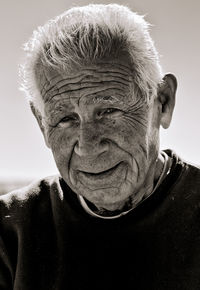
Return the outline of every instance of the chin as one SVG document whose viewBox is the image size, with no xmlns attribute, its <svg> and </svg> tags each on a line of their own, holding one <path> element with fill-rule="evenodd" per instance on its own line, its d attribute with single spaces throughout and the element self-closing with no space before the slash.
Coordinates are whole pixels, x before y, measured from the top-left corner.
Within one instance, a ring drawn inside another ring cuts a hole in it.
<svg viewBox="0 0 200 290">
<path fill-rule="evenodd" d="M 120 188 L 116 188 L 98 189 L 92 191 L 84 188 L 85 189 L 80 190 L 80 195 L 81 195 L 96 206 L 98 208 L 103 208 L 110 211 L 119 210 L 123 208 L 125 204 L 129 201 L 131 196 L 132 196 L 132 192 L 131 190 L 127 188 L 128 189 L 124 192 L 120 192 Z"/>
</svg>

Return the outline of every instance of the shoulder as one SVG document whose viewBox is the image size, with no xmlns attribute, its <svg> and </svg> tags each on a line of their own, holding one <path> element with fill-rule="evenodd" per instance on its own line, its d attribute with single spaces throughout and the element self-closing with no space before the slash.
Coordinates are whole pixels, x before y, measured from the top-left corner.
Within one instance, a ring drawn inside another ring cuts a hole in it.
<svg viewBox="0 0 200 290">
<path fill-rule="evenodd" d="M 186 161 L 184 161 L 182 160 L 183 166 L 182 174 L 180 176 L 179 183 L 186 188 L 191 190 L 197 190 L 200 195 L 200 168 L 199 166 Z"/>
<path fill-rule="evenodd" d="M 171 169 L 172 175 L 177 175 L 178 179 L 177 177 L 176 183 L 186 183 L 189 185 L 187 186 L 192 186 L 198 188 L 199 188 L 200 184 L 200 167 L 196 164 L 194 164 L 185 160 L 181 157 L 178 156 L 174 151 L 170 150 L 165 150 L 165 153 L 173 160 L 172 167 L 172 171 Z"/>
<path fill-rule="evenodd" d="M 61 194 L 61 190 L 59 186 L 59 176 L 53 176 L 38 180 L 33 182 L 27 186 L 13 191 L 4 195 L 0 196 L 0 221 L 9 220 L 15 220 L 16 223 L 22 219 L 23 219 L 32 213 L 32 211 L 45 206 L 47 209 L 51 204 L 51 194 L 56 191 L 58 195 Z"/>
<path fill-rule="evenodd" d="M 183 206 L 186 210 L 187 208 L 190 212 L 196 208 L 198 212 L 200 208 L 200 169 L 198 166 L 186 161 L 182 158 L 177 155 L 174 151 L 170 150 L 164 150 L 171 159 L 172 157 L 172 164 L 171 169 L 169 175 L 165 179 L 162 186 L 162 189 L 165 188 L 168 194 L 168 198 L 173 201 L 173 204 L 180 208 Z"/>
<path fill-rule="evenodd" d="M 199 217 L 200 205 L 200 169 L 198 166 L 186 161 L 182 158 L 180 158 L 177 154 L 172 151 L 165 151 L 173 160 L 171 172 L 167 178 L 166 183 L 168 182 L 169 193 L 168 197 L 172 202 L 174 208 L 177 214 L 184 219 L 189 217 L 193 217 L 196 222 L 198 215 Z"/>
</svg>

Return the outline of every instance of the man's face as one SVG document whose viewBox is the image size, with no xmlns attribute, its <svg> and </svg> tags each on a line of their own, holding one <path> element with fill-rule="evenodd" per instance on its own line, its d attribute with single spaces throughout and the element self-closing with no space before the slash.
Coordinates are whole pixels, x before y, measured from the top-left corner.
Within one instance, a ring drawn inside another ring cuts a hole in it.
<svg viewBox="0 0 200 290">
<path fill-rule="evenodd" d="M 149 103 L 145 102 L 142 96 L 137 93 L 133 82 L 132 73 L 127 59 L 119 59 L 114 61 L 106 61 L 77 70 L 69 75 L 61 74 L 51 71 L 45 73 L 42 78 L 38 80 L 45 106 L 45 114 L 44 118 L 46 123 L 46 140 L 53 153 L 58 168 L 63 178 L 75 193 L 82 195 L 97 206 L 112 210 L 120 208 L 130 196 L 134 196 L 136 200 L 142 198 L 139 194 L 140 190 L 148 185 L 148 179 L 154 173 L 155 161 L 158 155 L 159 109 L 157 98 L 153 98 Z"/>
</svg>

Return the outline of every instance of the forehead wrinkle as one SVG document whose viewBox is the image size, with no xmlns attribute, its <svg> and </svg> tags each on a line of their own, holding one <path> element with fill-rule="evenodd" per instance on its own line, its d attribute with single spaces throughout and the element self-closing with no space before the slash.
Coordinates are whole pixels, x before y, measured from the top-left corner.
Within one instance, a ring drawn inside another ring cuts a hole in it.
<svg viewBox="0 0 200 290">
<path fill-rule="evenodd" d="M 39 83 L 43 80 L 44 82 L 43 86 L 40 88 L 40 92 L 42 96 L 43 94 L 44 89 L 46 92 L 46 87 L 50 86 L 52 82 L 54 82 L 58 77 L 59 79 L 59 74 L 54 71 L 46 69 L 42 69 L 42 74 L 41 79 L 37 80 L 39 81 Z M 43 77 L 44 78 L 46 79 L 44 81 Z"/>
<path fill-rule="evenodd" d="M 131 74 L 131 70 L 130 67 L 117 62 L 118 63 L 109 62 L 102 62 L 99 64 L 93 65 L 90 67 L 83 68 L 76 73 L 76 70 L 73 76 L 67 76 L 64 71 L 65 77 L 64 79 L 59 79 L 63 76 L 61 72 L 53 71 L 52 72 L 54 75 L 50 79 L 51 71 L 45 71 L 44 74 L 46 82 L 42 88 L 42 97 L 45 102 L 50 101 L 55 97 L 60 95 L 74 92 L 78 91 L 82 89 L 88 89 L 111 83 L 119 84 L 119 85 L 127 90 L 126 86 L 129 86 L 133 82 L 133 78 Z M 117 84 L 117 89 L 121 89 Z M 49 91 L 51 96 L 48 97 Z M 43 91 L 48 88 L 45 92 Z"/>
<path fill-rule="evenodd" d="M 70 83 L 74 83 L 81 82 L 84 77 L 85 76 L 80 75 L 80 73 L 74 74 L 74 75 L 70 77 L 65 75 L 65 78 L 60 79 L 62 75 L 60 75 L 62 74 L 53 70 L 49 71 L 45 70 L 43 70 L 43 75 L 45 78 L 45 82 L 41 89 L 41 94 L 45 99 L 45 95 L 50 91 L 55 88 L 57 89 L 57 86 L 64 81 L 68 80 L 72 82 Z M 57 74 L 52 77 L 51 76 L 52 73 Z M 54 82 L 57 78 L 59 79 L 58 81 Z M 45 92 L 43 95 L 43 91 L 45 90 Z M 50 87 L 51 83 L 53 83 L 52 86 L 51 85 Z M 47 87 L 50 86 L 49 88 Z M 46 89 L 47 88 L 49 89 Z"/>
<path fill-rule="evenodd" d="M 64 85 L 57 89 L 59 93 L 60 94 L 70 92 L 75 92 L 80 90 L 85 89 L 99 88 L 101 91 L 101 87 L 104 86 L 108 87 L 109 89 L 109 86 L 113 86 L 115 84 L 120 85 L 120 87 L 122 87 L 126 89 L 126 86 L 129 86 L 129 82 L 128 82 L 125 84 L 115 79 L 116 80 L 109 80 L 97 82 L 85 82 L 78 84 L 73 84 L 69 83 Z M 66 90 L 66 89 L 69 85 L 69 89 Z M 72 87 L 74 86 L 75 88 Z M 64 89 L 63 91 L 61 90 Z M 77 85 L 77 89 L 76 87 Z"/>
<path fill-rule="evenodd" d="M 47 94 L 43 95 L 43 99 L 45 103 L 51 101 L 54 97 L 63 95 L 66 94 L 79 92 L 77 93 L 80 94 L 82 90 L 82 96 L 89 95 L 91 95 L 87 93 L 88 88 L 89 89 L 93 89 L 94 90 L 92 94 L 92 95 L 95 93 L 104 92 L 105 90 L 114 89 L 112 90 L 122 91 L 127 90 L 127 86 L 128 87 L 130 91 L 130 88 L 129 83 L 127 84 L 126 85 L 120 82 L 116 81 L 108 81 L 104 82 L 101 82 L 102 87 L 98 85 L 101 83 L 93 83 L 92 86 L 90 82 L 89 85 L 91 86 L 86 86 L 89 84 L 85 83 L 85 86 L 79 87 L 81 88 L 70 89 L 71 84 L 68 84 L 63 87 L 65 88 L 69 86 L 69 89 L 66 89 L 60 92 L 58 88 L 56 89 L 50 95 L 52 96 L 47 96 Z M 102 86 L 104 85 L 104 89 Z M 86 91 L 86 93 L 83 92 Z"/>
<path fill-rule="evenodd" d="M 127 86 L 129 86 L 129 82 L 126 83 L 126 84 L 120 81 L 114 80 L 106 80 L 108 81 L 94 82 L 85 82 L 78 84 L 69 83 L 65 84 L 59 88 L 55 87 L 53 91 L 51 90 L 46 91 L 44 95 L 42 95 L 42 97 L 45 103 L 48 101 L 51 101 L 55 96 L 59 96 L 60 95 L 75 92 L 73 93 L 78 92 L 82 90 L 98 88 L 100 89 L 98 90 L 102 90 L 101 86 L 107 86 L 108 89 L 111 88 L 115 89 L 112 87 L 115 83 L 116 86 L 117 84 L 116 89 L 120 89 L 122 88 L 126 89 Z"/>
<path fill-rule="evenodd" d="M 54 89 L 56 91 L 60 91 L 58 90 L 66 85 L 69 85 L 75 83 L 77 83 L 76 77 L 70 77 L 68 78 L 62 79 L 58 81 L 54 84 L 47 90 L 45 92 L 43 96 L 44 99 L 45 97 L 50 91 Z M 58 86 L 59 84 L 64 82 L 67 81 L 69 80 L 73 80 L 75 81 L 64 85 L 59 88 Z M 52 78 L 52 80 L 56 78 L 60 77 L 60 75 L 55 76 L 57 77 Z M 51 81 L 47 81 L 49 82 L 46 84 L 47 87 L 48 83 L 49 85 Z M 79 78 L 78 81 L 80 81 Z M 45 87 L 45 85 L 43 86 Z"/>
<path fill-rule="evenodd" d="M 103 62 L 99 65 L 94 65 L 91 67 L 87 67 L 80 70 L 72 76 L 73 77 L 68 76 L 65 78 L 73 82 L 80 81 L 84 80 L 84 78 L 90 76 L 94 76 L 95 71 L 96 73 L 96 68 L 98 69 L 97 74 L 99 73 L 101 74 L 105 73 L 107 76 L 108 72 L 110 72 L 117 75 L 122 78 L 125 77 L 124 80 L 127 80 L 127 73 L 129 76 L 132 75 L 130 68 L 124 65 L 116 63 L 103 63 Z M 46 81 L 47 83 L 42 87 L 41 91 L 42 93 L 43 89 L 55 79 L 60 76 L 62 72 L 55 71 L 53 70 L 49 71 L 44 69 L 43 72 L 44 77 L 45 75 Z M 51 73 L 56 74 L 51 79 L 50 77 Z M 119 66 L 120 70 L 117 70 Z M 49 89 L 53 88 L 54 84 L 53 86 Z"/>
<path fill-rule="evenodd" d="M 58 78 L 58 75 L 55 76 L 50 79 L 46 78 L 46 82 L 44 84 L 41 89 L 41 95 L 43 95 L 43 91 L 45 90 L 49 83 L 50 84 L 54 79 Z"/>
<path fill-rule="evenodd" d="M 109 73 L 105 71 L 106 72 L 100 72 L 100 74 L 104 74 L 105 73 L 105 76 L 107 80 L 105 80 L 96 76 L 97 74 L 98 76 L 99 72 L 91 75 L 89 75 L 91 78 L 92 79 L 88 78 L 88 76 L 88 75 L 83 75 L 71 77 L 66 77 L 63 79 L 59 81 L 54 84 L 45 92 L 43 97 L 50 91 L 55 88 L 59 90 L 63 88 L 64 86 L 69 85 L 69 86 L 74 84 L 78 86 L 78 85 L 82 86 L 82 84 L 86 84 L 90 82 L 89 81 L 94 84 L 96 83 L 97 84 L 105 82 L 113 81 L 113 77 L 115 82 L 124 82 L 128 85 L 132 78 L 128 78 L 127 80 L 127 74 L 124 78 L 122 75 L 122 74 L 117 72 L 117 73 L 112 71 Z M 43 88 L 45 88 L 52 80 L 56 79 L 55 75 L 52 79 L 48 80 L 48 84 L 44 85 Z M 59 86 L 59 85 L 63 83 L 63 82 L 67 82 L 66 84 Z M 42 90 L 41 93 L 43 94 Z"/>
</svg>

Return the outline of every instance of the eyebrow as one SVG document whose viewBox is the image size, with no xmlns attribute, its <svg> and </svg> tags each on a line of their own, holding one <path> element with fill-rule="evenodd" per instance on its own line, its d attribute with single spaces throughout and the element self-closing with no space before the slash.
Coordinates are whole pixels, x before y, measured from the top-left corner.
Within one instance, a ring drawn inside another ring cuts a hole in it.
<svg viewBox="0 0 200 290">
<path fill-rule="evenodd" d="M 101 103 L 110 104 L 119 103 L 120 101 L 116 96 L 108 95 L 104 96 L 98 95 L 94 96 L 93 95 L 92 101 L 96 104 Z"/>
</svg>

